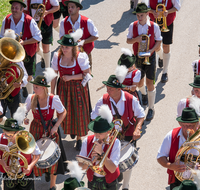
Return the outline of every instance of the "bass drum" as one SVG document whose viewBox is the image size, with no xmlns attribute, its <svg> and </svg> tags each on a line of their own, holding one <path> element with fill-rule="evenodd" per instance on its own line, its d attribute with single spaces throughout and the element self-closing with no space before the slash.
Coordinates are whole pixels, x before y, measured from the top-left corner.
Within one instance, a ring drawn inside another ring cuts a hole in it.
<svg viewBox="0 0 200 190">
<path fill-rule="evenodd" d="M 126 171 L 131 169 L 138 161 L 139 158 L 138 153 L 136 149 L 133 144 L 127 144 L 129 143 L 125 141 L 121 141 L 121 148 L 119 165 L 120 173 L 122 173 Z"/>
<path fill-rule="evenodd" d="M 49 138 L 41 138 L 36 142 L 41 152 L 41 154 L 40 158 L 36 164 L 36 167 L 43 169 L 45 169 L 50 167 L 54 165 L 59 159 L 61 155 L 61 151 L 57 143 L 52 140 Z"/>
</svg>

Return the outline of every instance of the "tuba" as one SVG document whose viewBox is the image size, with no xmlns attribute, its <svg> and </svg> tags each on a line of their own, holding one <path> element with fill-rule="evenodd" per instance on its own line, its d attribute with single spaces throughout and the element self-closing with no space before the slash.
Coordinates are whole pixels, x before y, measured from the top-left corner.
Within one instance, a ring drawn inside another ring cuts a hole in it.
<svg viewBox="0 0 200 190">
<path fill-rule="evenodd" d="M 158 18 L 156 18 L 156 23 L 161 27 L 162 25 L 161 32 L 167 32 L 170 30 L 167 28 L 167 24 L 166 17 L 164 15 L 165 10 L 166 12 L 166 8 L 164 4 L 158 4 L 156 7 L 156 12 L 160 13 L 159 14 Z"/>
<path fill-rule="evenodd" d="M 15 138 L 15 144 L 9 147 L 9 151 L 4 151 L 2 158 L 2 160 L 3 158 L 6 164 L 8 160 L 9 157 L 10 159 L 10 170 L 8 171 L 3 167 L 9 178 L 10 177 L 11 179 L 22 178 L 25 174 L 23 173 L 19 173 L 19 169 L 22 168 L 22 167 L 27 169 L 28 165 L 26 158 L 22 155 L 17 152 L 20 151 L 26 154 L 30 154 L 34 151 L 36 143 L 35 144 L 35 140 L 31 133 L 30 133 L 27 131 L 21 131 L 19 132 L 18 132 Z M 17 164 L 18 158 L 22 160 L 24 164 L 23 166 Z"/>
<path fill-rule="evenodd" d="M 174 171 L 174 173 L 176 177 L 179 181 L 188 180 L 193 180 L 193 176 L 192 172 L 196 165 L 199 164 L 200 164 L 200 129 L 198 129 L 194 134 L 185 141 L 178 151 L 175 157 L 175 162 L 177 162 L 179 164 L 184 164 L 186 167 L 187 168 L 185 172 L 182 172 Z M 196 154 L 197 153 L 195 156 L 194 152 L 194 150 Z M 192 150 L 193 152 L 191 152 Z"/>
<path fill-rule="evenodd" d="M 149 57 L 145 56 L 142 56 L 147 53 L 148 53 L 149 49 L 149 47 L 150 39 L 148 35 L 144 34 L 140 35 L 142 37 L 142 41 L 139 43 L 138 48 L 138 57 L 141 58 L 145 58 L 144 62 L 142 63 L 145 65 L 150 65 L 149 61 Z"/>
<path fill-rule="evenodd" d="M 18 62 L 22 61 L 25 57 L 25 51 L 23 47 L 20 43 L 13 39 L 11 38 L 5 37 L 1 39 L 0 40 L 0 99 L 6 99 L 15 88 L 14 89 L 13 83 L 17 82 L 21 82 L 24 74 L 23 69 L 18 65 L 12 62 Z M 15 66 L 20 72 L 20 74 L 18 78 L 15 76 L 15 71 L 10 67 Z M 7 82 L 10 77 L 13 77 L 13 79 L 8 85 L 8 82 Z"/>
</svg>

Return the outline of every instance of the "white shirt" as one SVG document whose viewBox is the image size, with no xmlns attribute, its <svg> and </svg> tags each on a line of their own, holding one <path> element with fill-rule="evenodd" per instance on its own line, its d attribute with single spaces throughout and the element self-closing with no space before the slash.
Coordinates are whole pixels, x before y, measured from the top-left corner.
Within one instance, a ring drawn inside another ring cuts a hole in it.
<svg viewBox="0 0 200 190">
<path fill-rule="evenodd" d="M 52 102 L 52 109 L 54 109 L 59 113 L 60 113 L 64 112 L 64 108 L 65 109 L 61 101 L 60 100 L 59 96 L 58 95 L 54 95 Z M 30 111 L 31 107 L 31 100 L 32 94 L 29 94 L 25 102 L 26 103 L 27 113 Z M 47 106 L 42 108 L 42 107 L 39 109 L 43 110 L 48 109 L 49 105 L 50 107 L 49 102 L 49 97 L 48 95 L 47 102 Z M 37 107 L 36 110 L 38 109 Z"/>
<path fill-rule="evenodd" d="M 138 118 L 143 118 L 145 117 L 145 113 L 144 110 L 139 103 L 139 102 L 136 97 L 133 96 L 132 105 L 132 109 L 134 113 L 134 116 Z M 124 114 L 125 108 L 125 104 L 124 102 L 126 101 L 124 93 L 125 92 L 121 90 L 121 96 L 120 100 L 116 104 L 114 100 L 110 97 L 110 101 L 116 106 L 118 111 L 121 116 Z M 103 103 L 103 97 L 101 97 L 98 101 L 94 108 L 93 109 L 91 115 L 91 119 L 95 119 L 99 114 L 99 109 L 100 107 Z M 115 115 L 116 114 L 113 108 L 112 103 L 111 105 L 112 111 L 111 109 L 112 115 Z"/>
<path fill-rule="evenodd" d="M 31 0 L 30 5 L 33 4 L 43 4 L 43 0 Z M 59 6 L 59 1 L 57 0 L 50 0 L 50 4 L 53 6 Z M 31 9 L 31 14 L 33 18 L 34 18 L 35 12 L 36 14 L 36 9 Z M 41 19 L 39 18 L 37 18 L 34 20 L 38 21 Z"/>
<path fill-rule="evenodd" d="M 177 10 L 178 12 L 180 10 L 181 6 L 180 0 L 171 0 L 171 1 L 173 5 L 173 8 L 174 6 Z M 158 3 L 162 3 L 162 0 L 158 0 Z M 168 0 L 166 0 L 165 5 L 166 6 L 167 6 Z M 148 4 L 149 9 L 150 7 L 150 5 Z M 149 2 L 148 1 L 148 3 L 149 3 Z"/>
<path fill-rule="evenodd" d="M 141 71 L 139 70 L 137 70 L 133 79 L 134 84 L 135 83 L 138 83 L 140 81 L 141 77 Z M 132 78 L 132 72 L 134 71 L 132 71 L 128 73 L 125 78 L 128 78 L 126 79 L 131 78 Z"/>
<path fill-rule="evenodd" d="M 32 19 L 30 25 L 30 29 L 32 37 L 39 42 L 43 39 L 42 38 L 41 32 L 38 27 L 37 24 L 34 19 Z M 11 20 L 10 29 L 14 30 L 16 34 L 20 35 L 20 32 L 22 32 L 22 30 L 24 22 L 24 13 L 22 13 L 22 16 L 19 22 L 15 25 L 15 23 L 13 19 L 13 16 L 12 15 L 10 16 Z M 6 18 L 4 18 L 1 29 L 0 37 L 4 37 L 5 19 Z"/>
<path fill-rule="evenodd" d="M 141 23 L 140 25 L 138 21 L 138 35 L 147 34 L 147 30 L 149 26 L 151 26 L 150 20 L 148 18 L 146 24 L 142 26 Z M 154 24 L 154 39 L 157 41 L 161 41 L 162 39 L 161 32 L 159 27 L 155 22 Z M 132 22 L 129 27 L 127 37 L 128 39 L 132 39 L 133 37 L 133 22 Z"/>
<path fill-rule="evenodd" d="M 82 71 L 83 71 L 90 68 L 88 56 L 85 52 L 81 53 L 83 52 L 80 52 L 77 58 L 78 62 L 79 65 Z M 58 71 L 58 52 L 55 52 L 52 59 L 51 64 L 52 64 L 51 67 L 56 71 Z M 74 64 L 71 66 L 65 66 L 61 65 L 62 57 L 61 55 L 61 58 L 59 62 L 60 67 L 66 68 L 70 68 L 75 67 L 76 63 L 76 60 L 74 60 Z"/>
<path fill-rule="evenodd" d="M 90 19 L 88 19 L 87 22 L 87 27 L 89 32 L 91 36 L 99 37 L 97 28 L 95 26 L 92 20 Z M 70 15 L 67 20 L 68 21 L 69 21 L 72 27 L 72 29 L 76 30 L 75 31 L 80 28 L 81 15 L 79 15 L 79 17 L 77 21 L 76 21 L 74 25 L 73 24 L 71 20 L 71 19 Z M 63 19 L 60 24 L 60 28 L 59 35 L 60 38 L 65 35 L 64 24 L 64 19 Z"/>
<path fill-rule="evenodd" d="M 116 139 L 113 146 L 112 151 L 110 155 L 110 159 L 116 166 L 117 167 L 118 167 L 120 158 L 121 144 L 119 140 L 120 139 Z M 85 138 L 82 143 L 81 151 L 80 151 L 79 155 L 86 157 L 87 157 L 87 138 Z M 99 177 L 103 177 L 105 176 L 95 173 L 94 174 L 95 176 Z M 92 142 L 94 143 L 96 140 L 96 138 L 95 135 Z M 102 146 L 102 149 L 104 149 L 105 145 L 104 143 Z M 100 162 L 98 161 L 95 163 L 97 164 Z"/>
<path fill-rule="evenodd" d="M 185 107 L 186 109 L 186 102 L 187 98 L 184 98 L 180 100 L 177 107 L 177 117 L 181 116 L 182 115 L 182 111 Z"/>
</svg>

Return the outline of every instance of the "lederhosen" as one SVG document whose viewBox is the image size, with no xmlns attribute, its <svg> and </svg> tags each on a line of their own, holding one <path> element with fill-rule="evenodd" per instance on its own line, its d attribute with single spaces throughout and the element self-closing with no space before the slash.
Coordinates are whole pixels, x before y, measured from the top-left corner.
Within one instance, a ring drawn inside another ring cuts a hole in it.
<svg viewBox="0 0 200 190">
<path fill-rule="evenodd" d="M 29 76 L 31 75 L 35 75 L 36 67 L 36 57 L 37 43 L 35 43 L 31 44 L 23 45 L 24 49 L 25 49 L 26 55 L 25 59 L 23 60 L 24 64 L 25 67 Z M 26 14 L 24 14 L 24 21 L 22 29 L 22 37 L 21 35 L 22 40 L 26 40 L 32 38 L 31 30 L 30 29 L 30 25 L 32 18 L 32 17 Z M 5 23 L 5 30 L 8 29 L 10 29 L 11 20 L 10 16 L 13 14 L 10 14 L 6 16 Z"/>
<path fill-rule="evenodd" d="M 3 178 L 4 178 L 3 182 L 4 186 L 4 190 L 19 190 L 17 189 L 25 190 L 29 189 L 30 190 L 34 190 L 34 180 L 31 180 L 31 178 L 33 179 L 34 177 L 33 172 L 32 170 L 22 178 L 20 179 L 18 179 L 10 180 L 2 166 L 1 164 L 0 166 L 0 172 L 4 173 L 3 174 Z M 2 133 L 0 139 L 0 144 L 6 145 L 8 144 L 8 140 L 7 139 L 4 135 L 4 133 Z M 31 154 L 25 154 L 21 152 L 20 154 L 24 156 L 26 159 L 28 163 L 28 166 L 32 161 L 32 159 Z M 20 158 L 19 163 L 22 166 L 24 165 L 24 163 Z M 0 157 L 2 158 L 3 153 L 4 152 L 0 150 Z M 9 165 L 10 158 L 8 158 L 7 165 Z M 22 168 L 22 172 L 23 172 L 23 168 Z"/>
<path fill-rule="evenodd" d="M 136 55 L 136 60 L 135 64 L 137 68 L 141 70 L 141 79 L 144 78 L 144 77 L 146 73 L 146 77 L 151 80 L 155 80 L 156 66 L 156 61 L 155 51 L 153 52 L 149 58 L 150 65 L 144 65 L 143 63 L 145 58 L 139 58 L 137 54 L 138 54 L 138 42 L 137 42 L 133 44 L 133 49 L 135 57 Z M 147 35 L 149 36 L 150 40 L 149 49 L 151 49 L 153 48 L 155 44 L 154 33 L 154 22 L 150 21 L 150 26 L 148 26 L 148 31 Z M 135 21 L 133 24 L 133 38 L 137 38 L 135 37 L 139 36 L 138 29 L 138 21 Z"/>
<path fill-rule="evenodd" d="M 134 79 L 136 72 L 139 70 L 137 69 L 136 69 L 133 71 L 132 72 L 131 78 L 125 78 L 124 83 L 123 81 L 123 85 L 130 86 L 133 84 L 133 77 Z M 123 89 L 123 90 L 128 92 L 137 98 L 141 105 L 141 101 L 138 94 L 137 90 L 133 91 L 129 90 L 131 89 L 127 90 Z"/>
<path fill-rule="evenodd" d="M 119 168 L 118 166 L 116 170 L 114 173 L 110 173 L 110 171 L 104 166 L 103 168 L 106 173 L 105 177 L 99 177 L 95 176 L 93 171 L 90 169 L 89 168 L 87 172 L 88 182 L 88 188 L 90 188 L 92 190 L 117 190 L 117 184 L 116 179 L 119 177 L 120 173 Z M 87 137 L 87 155 L 88 155 L 94 144 L 93 141 L 94 135 L 91 135 Z M 106 152 L 106 151 L 109 147 L 109 144 L 106 144 L 103 151 Z M 108 154 L 108 158 L 110 158 L 110 157 L 114 143 L 113 144 L 109 153 Z M 91 154 L 90 153 L 89 158 L 91 158 Z M 96 163 L 92 164 L 95 165 L 95 164 Z"/>
<path fill-rule="evenodd" d="M 67 68 L 61 67 L 59 61 L 60 63 L 60 59 L 58 55 L 58 70 L 60 75 L 60 79 L 57 86 L 57 93 L 59 96 L 62 103 L 66 109 L 67 111 L 67 115 L 63 121 L 61 125 L 64 131 L 64 134 L 71 134 L 79 136 L 83 136 L 87 135 L 88 129 L 88 125 L 90 121 L 90 114 L 89 105 L 88 90 L 87 86 L 83 87 L 81 83 L 83 81 L 81 80 L 72 80 L 65 82 L 62 78 L 63 75 L 76 75 L 82 73 L 82 71 L 80 67 L 77 58 L 75 62 L 76 63 L 73 67 Z"/>
<path fill-rule="evenodd" d="M 8 107 L 10 111 L 11 115 L 12 118 L 13 116 L 13 115 L 16 111 L 19 106 L 20 100 L 20 86 L 19 88 L 15 88 L 9 96 L 5 99 L 1 100 L 1 104 L 3 108 L 3 113 L 0 117 L 1 119 L 4 115 L 5 116 L 7 108 Z M 9 71 L 18 78 L 19 76 L 18 71 L 17 73 L 17 68 L 15 66 L 11 66 L 13 67 L 9 67 L 12 69 L 6 69 Z M 12 76 L 11 75 L 7 80 L 7 84 L 9 84 L 14 80 Z M 6 73 L 6 77 L 10 76 L 9 75 L 10 74 Z"/>
<path fill-rule="evenodd" d="M 68 9 L 68 8 L 64 3 L 65 1 L 69 1 L 67 0 L 62 0 L 62 2 L 59 2 L 60 8 L 59 10 L 54 13 L 53 12 L 54 18 L 55 19 L 59 19 L 61 16 L 62 13 L 63 17 L 64 18 L 67 16 L 69 16 Z"/>
</svg>

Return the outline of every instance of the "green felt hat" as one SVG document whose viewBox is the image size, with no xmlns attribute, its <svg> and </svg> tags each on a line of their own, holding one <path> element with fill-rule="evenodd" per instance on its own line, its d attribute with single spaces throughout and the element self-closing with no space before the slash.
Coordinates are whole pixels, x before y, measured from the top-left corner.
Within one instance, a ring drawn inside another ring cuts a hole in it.
<svg viewBox="0 0 200 190">
<path fill-rule="evenodd" d="M 35 81 L 30 81 L 30 83 L 37 85 L 46 87 L 50 87 L 50 85 L 48 85 L 45 77 L 40 75 L 39 75 L 33 80 Z"/>
<path fill-rule="evenodd" d="M 64 35 L 62 39 L 57 41 L 59 44 L 66 46 L 76 46 L 77 44 L 77 42 L 74 42 L 73 36 L 72 38 L 69 34 L 65 34 L 67 35 Z"/>
<path fill-rule="evenodd" d="M 118 61 L 118 65 L 124 65 L 128 68 L 131 68 L 129 67 L 133 66 L 134 62 L 135 64 L 136 58 L 132 53 L 132 56 L 127 55 L 123 54 L 122 54 Z"/>
<path fill-rule="evenodd" d="M 108 122 L 106 119 L 101 118 L 101 116 L 99 116 L 95 118 L 95 120 L 90 122 L 88 126 L 88 127 L 92 132 L 97 133 L 102 133 L 106 132 L 110 130 L 114 127 L 114 123 L 113 122 L 109 123 Z"/>
<path fill-rule="evenodd" d="M 182 112 L 182 115 L 176 118 L 177 121 L 185 123 L 194 123 L 199 121 L 199 117 L 198 116 L 193 108 L 184 108 Z"/>
<path fill-rule="evenodd" d="M 181 182 L 180 186 L 174 187 L 173 190 L 197 190 L 197 186 L 196 185 L 193 181 L 189 180 L 185 180 Z"/>
<path fill-rule="evenodd" d="M 64 2 L 67 7 L 68 5 L 68 3 L 75 3 L 79 8 L 80 6 L 80 11 L 83 7 L 80 2 L 79 0 L 68 0 L 70 1 L 66 1 Z"/>
<path fill-rule="evenodd" d="M 196 75 L 195 79 L 194 77 L 194 82 L 189 84 L 191 86 L 196 88 L 200 88 L 200 75 Z"/>
<path fill-rule="evenodd" d="M 150 7 L 149 9 L 145 3 L 138 3 L 135 11 L 132 12 L 135 13 L 146 13 L 151 10 Z"/>
<path fill-rule="evenodd" d="M 125 85 L 121 84 L 118 79 L 117 79 L 115 75 L 111 75 L 108 79 L 109 80 L 105 81 L 101 82 L 107 86 L 109 86 L 115 88 L 125 88 Z"/>
<path fill-rule="evenodd" d="M 26 8 L 26 3 L 25 5 L 24 0 L 10 0 L 9 3 L 12 4 L 13 2 L 17 2 L 23 5 L 24 8 Z"/>
<path fill-rule="evenodd" d="M 82 181 L 79 183 L 76 178 L 71 178 L 71 177 L 67 179 L 66 179 L 64 183 L 64 188 L 60 189 L 63 190 L 74 190 L 75 188 L 84 186 L 84 182 Z"/>
<path fill-rule="evenodd" d="M 4 124 L 5 125 L 0 125 L 0 128 L 4 129 L 8 131 L 18 131 L 26 129 L 25 128 L 21 126 L 18 125 L 18 121 L 12 118 L 10 118 L 6 120 Z"/>
</svg>

